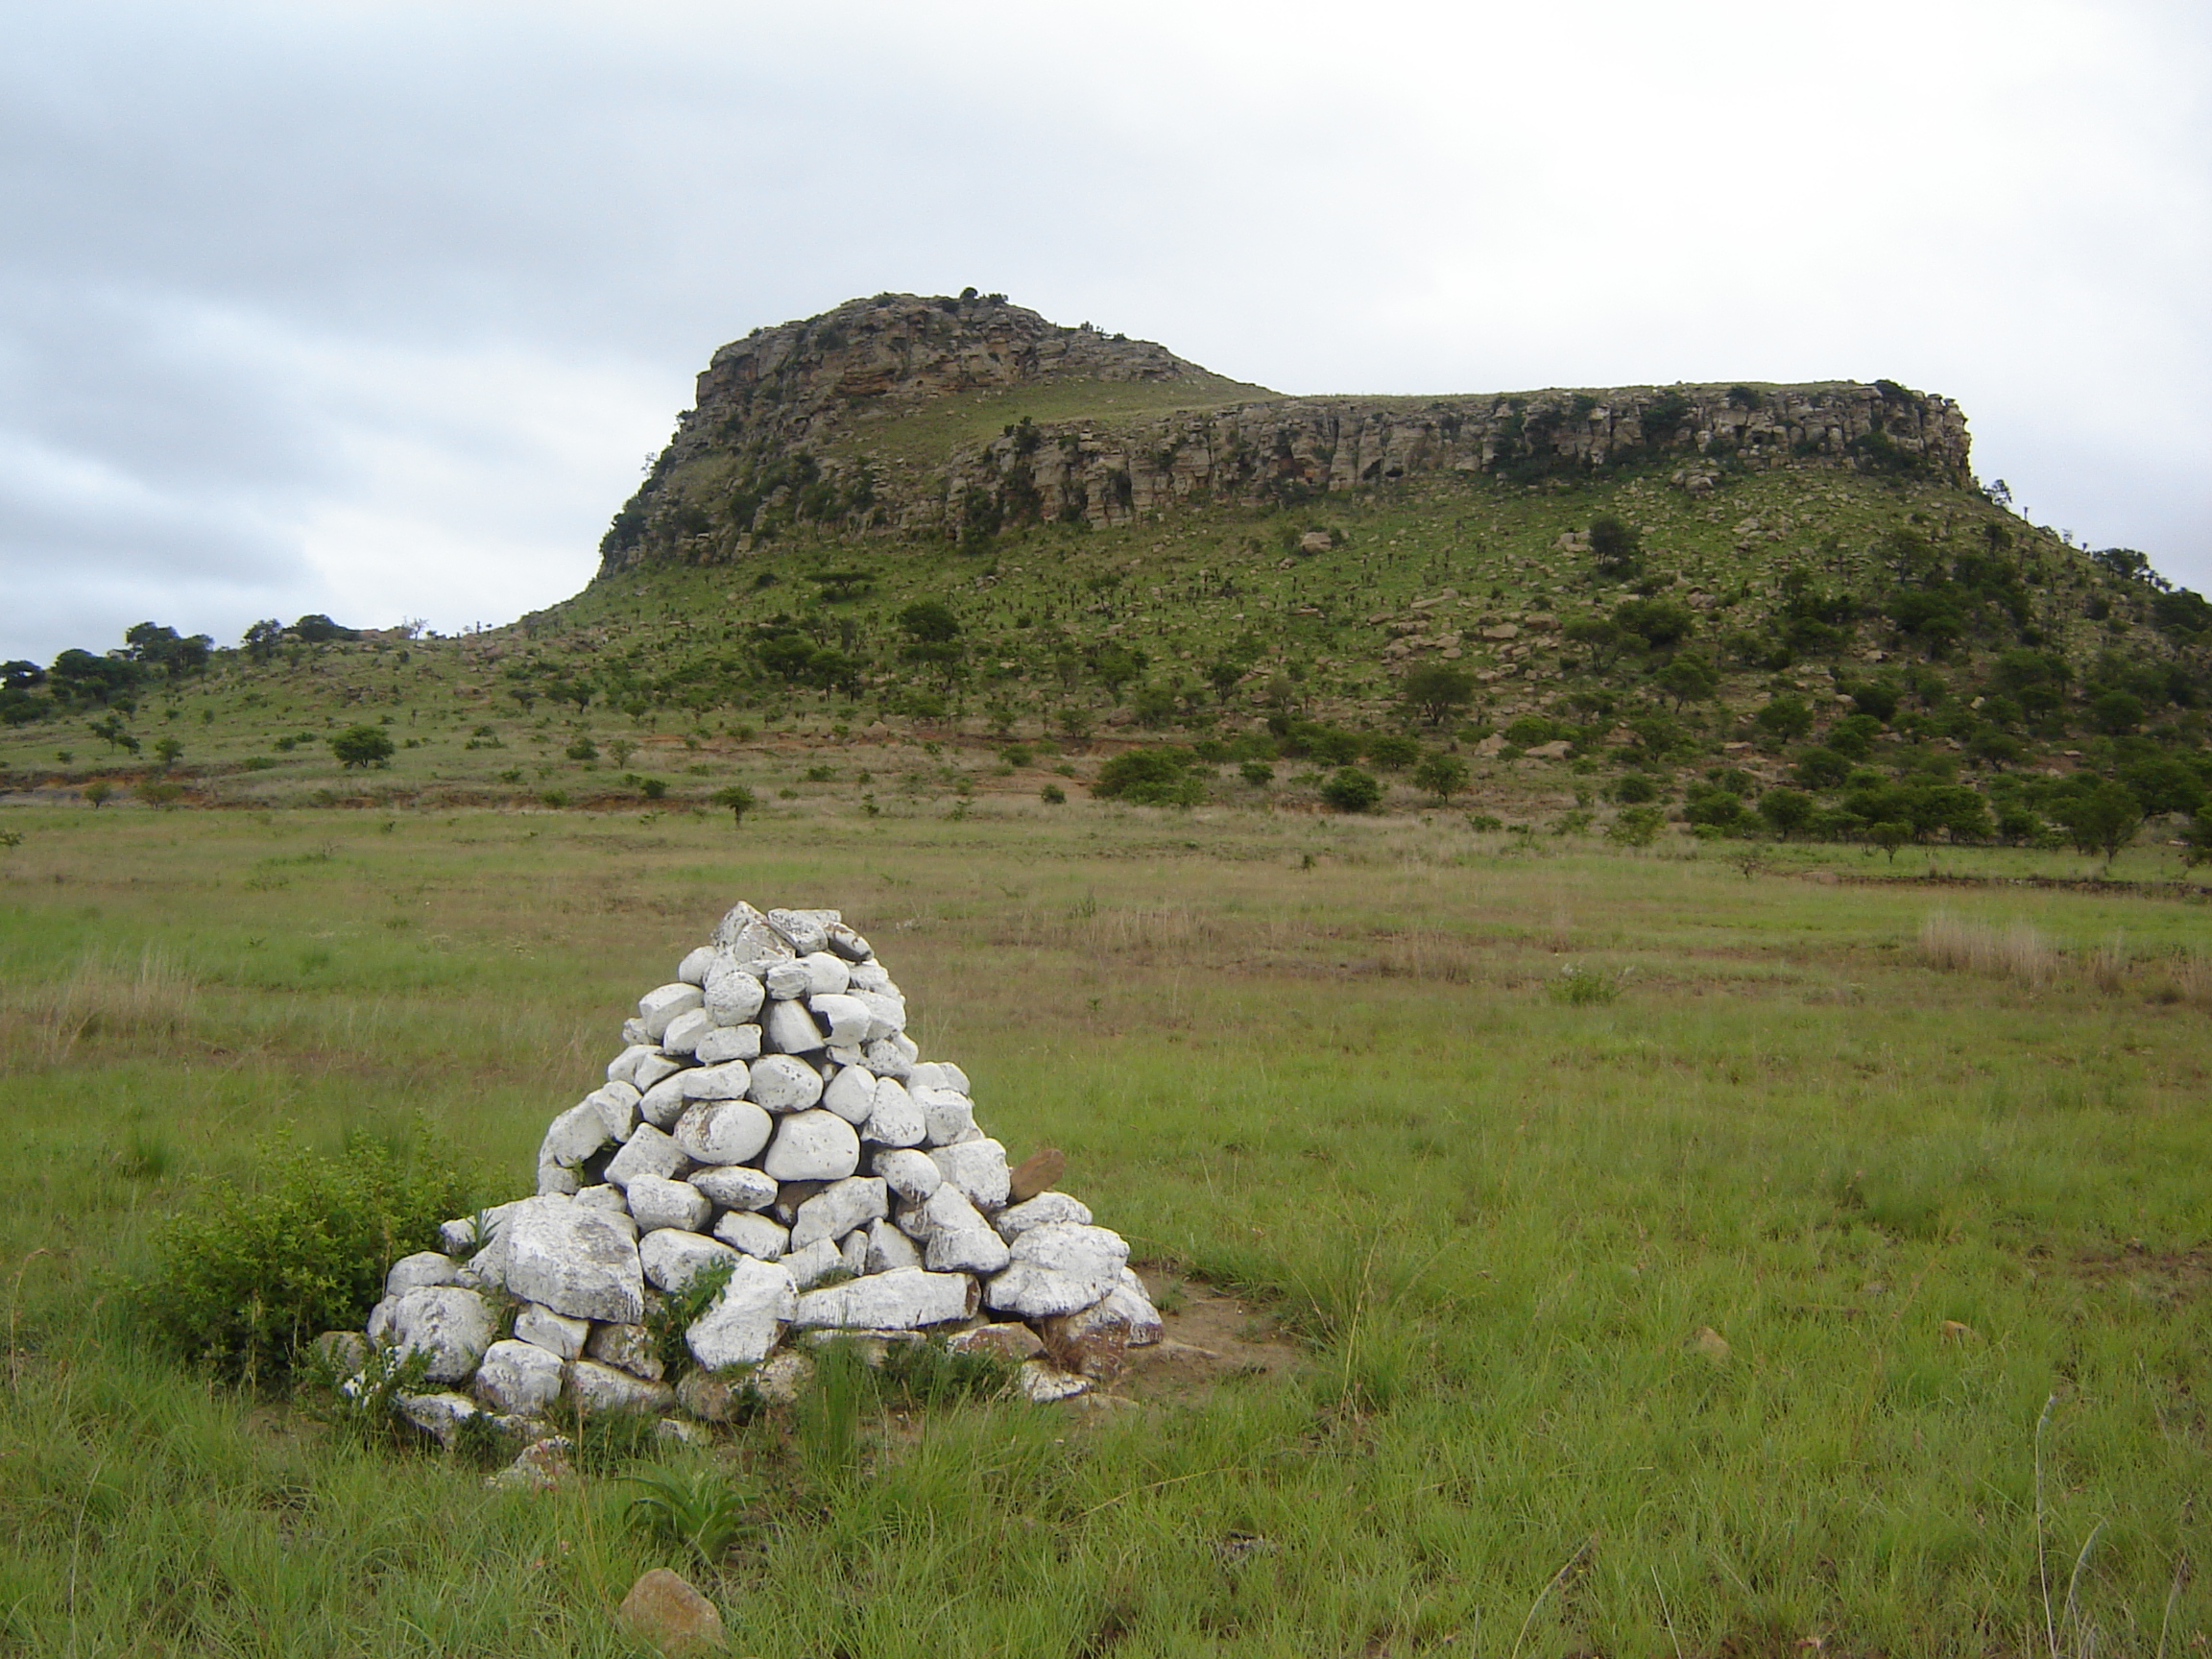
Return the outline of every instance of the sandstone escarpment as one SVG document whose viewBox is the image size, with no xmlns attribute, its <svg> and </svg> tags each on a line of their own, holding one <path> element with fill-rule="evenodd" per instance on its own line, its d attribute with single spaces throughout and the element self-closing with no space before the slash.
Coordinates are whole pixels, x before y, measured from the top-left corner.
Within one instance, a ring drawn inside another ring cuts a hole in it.
<svg viewBox="0 0 2212 1659">
<path fill-rule="evenodd" d="M 1289 397 L 1218 377 L 1154 344 L 1055 324 L 998 298 L 883 296 L 756 334 L 718 350 L 698 384 L 697 402 L 602 542 L 602 575 L 654 561 L 718 562 L 798 526 L 839 534 L 978 537 L 1028 521 L 1119 523 L 1198 499 L 1284 505 L 1435 473 L 1489 476 L 1529 486 L 1631 467 L 1658 468 L 1694 494 L 1725 470 L 1818 466 L 1970 481 L 1968 432 L 1957 404 L 1891 382 L 1641 387 L 1431 397 Z"/>
</svg>

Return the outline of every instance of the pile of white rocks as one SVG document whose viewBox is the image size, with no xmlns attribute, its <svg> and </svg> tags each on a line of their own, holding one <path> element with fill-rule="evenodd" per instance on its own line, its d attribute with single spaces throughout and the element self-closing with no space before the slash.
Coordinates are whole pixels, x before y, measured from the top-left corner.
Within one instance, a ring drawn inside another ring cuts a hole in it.
<svg viewBox="0 0 2212 1659">
<path fill-rule="evenodd" d="M 805 1344 L 840 1332 L 891 1342 L 943 1335 L 953 1349 L 986 1348 L 1020 1364 L 1022 1388 L 1034 1401 L 1067 1398 L 1119 1374 L 1126 1349 L 1160 1340 L 1162 1324 L 1118 1234 L 1096 1226 L 1081 1201 L 1050 1189 L 1064 1161 L 1049 1149 L 1012 1169 L 1004 1147 L 977 1127 L 970 1079 L 955 1064 L 925 1061 L 906 1030 L 906 1003 L 866 941 L 831 910 L 756 910 L 740 902 L 664 984 L 641 997 L 601 1087 L 553 1119 L 539 1153 L 537 1194 L 444 1226 L 443 1248 L 393 1264 L 367 1336 L 325 1339 L 356 1368 L 421 1352 L 434 1391 L 402 1398 L 401 1411 L 442 1439 L 480 1411 L 525 1431 L 554 1407 L 726 1418 L 749 1388 L 773 1398 L 805 1370 Z M 646 1315 L 704 1271 L 726 1266 L 727 1281 L 682 1334 L 693 1365 L 671 1386 Z"/>
</svg>

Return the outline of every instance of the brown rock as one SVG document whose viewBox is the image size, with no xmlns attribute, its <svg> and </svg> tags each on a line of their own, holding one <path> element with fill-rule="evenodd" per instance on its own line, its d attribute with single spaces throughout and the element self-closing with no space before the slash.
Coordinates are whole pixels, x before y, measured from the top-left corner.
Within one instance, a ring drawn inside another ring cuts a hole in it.
<svg viewBox="0 0 2212 1659">
<path fill-rule="evenodd" d="M 1066 1171 L 1066 1154 L 1058 1148 L 1045 1146 L 1011 1172 L 1009 1184 L 1009 1203 L 1020 1203 L 1035 1197 L 1052 1188 Z"/>
<path fill-rule="evenodd" d="M 709 1651 L 722 1647 L 726 1635 L 717 1608 L 682 1576 L 663 1567 L 645 1572 L 636 1582 L 617 1612 L 617 1621 L 633 1637 L 647 1643 L 673 1659 Z"/>
<path fill-rule="evenodd" d="M 957 1353 L 989 1352 L 1010 1362 L 1019 1362 L 1035 1357 L 1044 1351 L 1044 1341 L 1028 1325 L 1015 1322 L 999 1322 L 987 1324 L 956 1334 L 948 1339 L 947 1348 Z"/>
</svg>

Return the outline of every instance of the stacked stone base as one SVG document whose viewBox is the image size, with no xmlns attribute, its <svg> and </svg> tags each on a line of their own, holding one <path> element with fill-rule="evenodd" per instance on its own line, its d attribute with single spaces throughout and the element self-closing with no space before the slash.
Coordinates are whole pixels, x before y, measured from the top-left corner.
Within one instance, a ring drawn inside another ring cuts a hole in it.
<svg viewBox="0 0 2212 1659">
<path fill-rule="evenodd" d="M 805 1373 L 805 1346 L 839 1334 L 885 1343 L 941 1338 L 956 1350 L 982 1348 L 1019 1364 L 1022 1391 L 1039 1402 L 1069 1398 L 1119 1374 L 1127 1348 L 1160 1340 L 1161 1322 L 1120 1239 L 1074 1197 L 1049 1189 L 1060 1161 L 1048 1153 L 1012 1170 L 1004 1147 L 977 1127 L 970 1082 L 956 1065 L 925 1061 L 906 1032 L 905 1001 L 868 946 L 834 911 L 757 910 L 740 902 L 678 968 L 675 980 L 642 997 L 602 1087 L 553 1119 L 539 1153 L 538 1194 L 445 1225 L 441 1248 L 395 1262 L 365 1335 L 325 1339 L 358 1393 L 369 1366 L 419 1354 L 437 1391 L 402 1396 L 398 1409 L 426 1431 L 450 1440 L 472 1416 L 531 1435 L 555 1409 L 724 1419 L 746 1395 L 789 1396 Z M 682 1334 L 694 1367 L 669 1379 L 646 1317 L 707 1271 L 728 1277 Z"/>
</svg>

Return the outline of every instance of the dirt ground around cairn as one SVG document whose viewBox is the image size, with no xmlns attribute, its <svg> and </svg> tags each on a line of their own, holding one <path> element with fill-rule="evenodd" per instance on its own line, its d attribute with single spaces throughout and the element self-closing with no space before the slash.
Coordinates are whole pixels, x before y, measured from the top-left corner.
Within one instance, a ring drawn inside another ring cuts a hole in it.
<svg viewBox="0 0 2212 1659">
<path fill-rule="evenodd" d="M 1128 1350 L 1125 1372 L 1100 1393 L 1133 1401 L 1166 1403 L 1203 1397 L 1224 1382 L 1278 1379 L 1292 1373 L 1303 1361 L 1304 1352 L 1264 1311 L 1189 1274 L 1146 1264 L 1137 1270 L 1163 1314 L 1164 1337 L 1159 1344 Z"/>
</svg>

